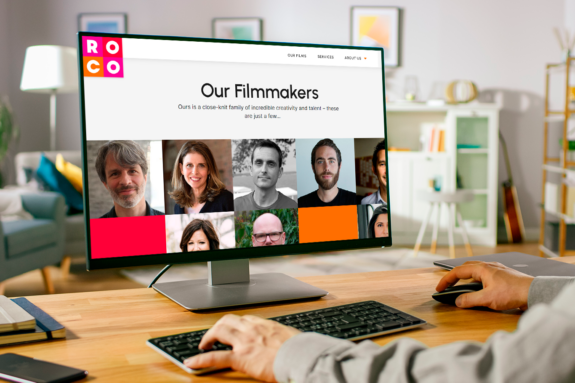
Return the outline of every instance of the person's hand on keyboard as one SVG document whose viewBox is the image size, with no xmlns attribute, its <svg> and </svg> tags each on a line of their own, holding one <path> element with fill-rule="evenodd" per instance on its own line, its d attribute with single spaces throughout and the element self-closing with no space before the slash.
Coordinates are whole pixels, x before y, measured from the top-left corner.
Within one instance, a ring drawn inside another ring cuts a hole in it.
<svg viewBox="0 0 575 383">
<path fill-rule="evenodd" d="M 483 284 L 483 289 L 479 291 L 460 295 L 456 301 L 456 305 L 461 308 L 468 308 L 478 306 L 484 306 L 496 310 L 505 310 L 518 308 L 527 309 L 529 288 L 534 278 L 496 262 L 468 261 L 462 265 L 454 268 L 440 280 L 436 288 L 437 291 L 442 291 L 449 287 L 454 285 L 461 279 L 466 279 L 473 278 L 474 280 Z"/>
<path fill-rule="evenodd" d="M 246 373 L 254 378 L 270 382 L 275 382 L 273 367 L 274 360 L 278 351 L 283 343 L 290 338 L 300 333 L 297 329 L 283 325 L 277 322 L 247 315 L 242 317 L 229 314 L 220 319 L 203 337 L 199 346 L 200 349 L 210 349 L 216 341 L 233 347 L 232 351 L 214 351 L 197 355 L 184 361 L 185 366 L 194 369 L 212 367 L 229 368 Z"/>
</svg>

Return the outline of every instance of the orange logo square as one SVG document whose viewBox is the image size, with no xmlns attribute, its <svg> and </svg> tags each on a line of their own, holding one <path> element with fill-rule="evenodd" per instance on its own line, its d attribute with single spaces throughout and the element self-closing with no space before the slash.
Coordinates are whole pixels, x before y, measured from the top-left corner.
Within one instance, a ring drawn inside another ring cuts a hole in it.
<svg viewBox="0 0 575 383">
<path fill-rule="evenodd" d="M 104 63 L 102 57 L 83 57 L 83 69 L 85 77 L 104 77 Z"/>
</svg>

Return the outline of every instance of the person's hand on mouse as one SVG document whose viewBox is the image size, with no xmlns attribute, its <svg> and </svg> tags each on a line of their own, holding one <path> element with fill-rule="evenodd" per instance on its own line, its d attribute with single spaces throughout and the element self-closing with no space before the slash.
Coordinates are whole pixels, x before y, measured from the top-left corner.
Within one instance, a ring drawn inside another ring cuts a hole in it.
<svg viewBox="0 0 575 383">
<path fill-rule="evenodd" d="M 439 281 L 436 291 L 442 291 L 449 287 L 454 285 L 461 279 L 467 279 L 471 278 L 483 284 L 483 289 L 476 292 L 463 294 L 458 297 L 456 301 L 456 305 L 461 308 L 468 308 L 478 306 L 488 307 L 495 310 L 505 310 L 519 308 L 523 310 L 527 310 L 529 288 L 534 278 L 496 262 L 469 261 L 451 270 Z"/>
<path fill-rule="evenodd" d="M 209 349 L 217 341 L 232 346 L 234 350 L 228 351 L 214 351 L 197 355 L 184 361 L 185 366 L 194 369 L 210 367 L 230 368 L 247 374 L 255 378 L 269 382 L 276 382 L 273 370 L 274 359 L 282 344 L 290 338 L 300 333 L 297 329 L 283 325 L 274 321 L 264 319 L 254 316 L 247 315 L 242 317 L 229 314 L 219 320 L 203 337 L 199 346 L 200 349 Z"/>
</svg>

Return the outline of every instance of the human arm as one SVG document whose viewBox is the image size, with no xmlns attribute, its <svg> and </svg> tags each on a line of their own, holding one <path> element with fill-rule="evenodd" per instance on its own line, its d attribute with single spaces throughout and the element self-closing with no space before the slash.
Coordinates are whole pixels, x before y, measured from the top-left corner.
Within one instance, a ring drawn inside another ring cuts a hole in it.
<svg viewBox="0 0 575 383">
<path fill-rule="evenodd" d="M 413 339 L 405 338 L 381 347 L 367 340 L 357 345 L 351 342 L 338 340 L 317 334 L 306 333 L 292 337 L 284 343 L 277 354 L 274 365 L 275 378 L 280 382 L 296 382 L 300 383 L 321 381 L 348 382 L 395 382 L 440 383 L 459 382 L 473 383 L 488 382 L 515 382 L 519 383 L 536 382 L 575 382 L 575 354 L 571 351 L 575 340 L 575 283 L 571 283 L 551 304 L 540 304 L 526 312 L 520 320 L 517 331 L 510 333 L 499 331 L 492 335 L 485 344 L 473 342 L 456 342 L 430 349 Z"/>
<path fill-rule="evenodd" d="M 441 279 L 436 288 L 437 291 L 442 291 L 446 288 L 455 284 L 461 279 L 467 279 L 471 278 L 483 284 L 483 289 L 473 293 L 462 294 L 456 301 L 456 305 L 461 308 L 467 308 L 479 306 L 484 306 L 496 310 L 505 310 L 519 308 L 524 310 L 538 303 L 550 303 L 566 285 L 575 279 L 571 277 L 539 277 L 535 278 L 495 262 L 468 261 L 462 265 L 454 268 Z"/>
<path fill-rule="evenodd" d="M 265 370 L 268 381 L 273 360 L 273 377 L 282 382 L 331 381 L 370 382 L 374 381 L 411 382 L 436 382 L 465 381 L 471 382 L 504 381 L 531 382 L 543 381 L 550 382 L 573 381 L 575 373 L 575 355 L 569 350 L 575 342 L 575 308 L 572 303 L 575 298 L 575 284 L 571 284 L 551 305 L 539 305 L 532 309 L 521 318 L 518 331 L 511 334 L 503 332 L 496 333 L 484 344 L 465 342 L 458 342 L 431 349 L 413 339 L 403 338 L 382 348 L 371 342 L 365 341 L 357 345 L 351 342 L 311 333 L 291 334 L 279 338 L 275 345 L 279 350 L 267 351 L 276 359 L 253 358 L 257 353 L 240 353 L 244 346 L 242 342 L 235 358 L 244 360 L 233 365 L 230 358 L 227 364 L 217 364 L 223 367 L 232 367 L 263 380 Z M 198 368 L 214 365 L 208 353 L 185 362 L 189 367 Z M 542 282 L 532 284 L 531 291 L 544 290 L 553 280 L 549 278 L 536 278 Z M 236 353 L 236 344 L 225 341 L 215 325 L 210 336 L 234 347 L 232 353 Z M 263 366 L 268 366 L 261 370 L 248 369 L 244 366 Z M 245 328 L 236 330 L 253 333 L 257 328 Z M 251 342 L 252 347 L 259 348 L 258 343 Z"/>
<path fill-rule="evenodd" d="M 569 284 L 575 281 L 575 277 L 536 277 L 531 284 L 529 292 L 528 303 L 529 309 L 538 303 L 549 303 Z"/>
<path fill-rule="evenodd" d="M 459 382 L 475 383 L 496 381 L 524 383 L 533 382 L 572 382 L 575 378 L 575 354 L 571 350 L 575 340 L 575 284 L 571 284 L 550 304 L 541 304 L 529 310 L 520 320 L 517 331 L 510 333 L 501 331 L 492 335 L 485 344 L 473 342 L 457 342 L 433 348 L 429 348 L 417 341 L 405 338 L 381 347 L 367 340 L 359 344 L 312 333 L 300 333 L 283 325 L 253 317 L 245 319 L 242 325 L 235 316 L 226 316 L 204 336 L 201 347 L 207 347 L 217 339 L 234 347 L 233 351 L 215 351 L 197 356 L 185 362 L 188 367 L 199 368 L 210 366 L 230 367 L 266 381 L 293 382 L 395 382 L 440 383 Z"/>
<path fill-rule="evenodd" d="M 282 344 L 290 338 L 300 333 L 297 329 L 283 325 L 277 322 L 249 315 L 241 317 L 229 314 L 220 319 L 204 336 L 199 346 L 200 349 L 210 349 L 216 341 L 233 346 L 233 351 L 214 351 L 196 356 L 185 361 L 185 365 L 194 369 L 209 367 L 231 368 L 268 382 L 275 382 L 273 367 L 275 357 Z"/>
<path fill-rule="evenodd" d="M 505 310 L 518 308 L 527 309 L 528 303 L 528 297 L 531 284 L 534 278 L 496 262 L 490 262 L 468 261 L 462 265 L 454 268 L 447 273 L 439 282 L 436 288 L 437 291 L 442 291 L 446 288 L 454 285 L 461 279 L 472 279 L 483 284 L 483 289 L 473 293 L 461 294 L 456 301 L 456 305 L 461 308 L 467 308 L 479 306 L 484 306 L 496 310 Z"/>
</svg>

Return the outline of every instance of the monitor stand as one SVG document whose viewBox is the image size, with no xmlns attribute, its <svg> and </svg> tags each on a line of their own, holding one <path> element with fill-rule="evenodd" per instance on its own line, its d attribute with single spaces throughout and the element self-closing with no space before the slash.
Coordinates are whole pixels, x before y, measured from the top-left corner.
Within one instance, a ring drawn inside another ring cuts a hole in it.
<svg viewBox="0 0 575 383">
<path fill-rule="evenodd" d="M 327 295 L 328 292 L 280 273 L 249 274 L 249 259 L 233 260 L 208 262 L 209 279 L 158 283 L 153 285 L 154 289 L 168 298 L 189 310 L 202 310 L 289 300 L 317 298 Z"/>
</svg>

